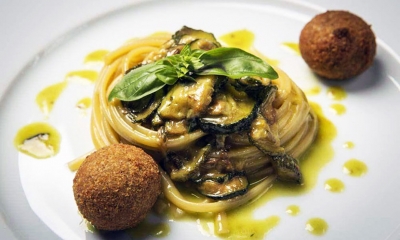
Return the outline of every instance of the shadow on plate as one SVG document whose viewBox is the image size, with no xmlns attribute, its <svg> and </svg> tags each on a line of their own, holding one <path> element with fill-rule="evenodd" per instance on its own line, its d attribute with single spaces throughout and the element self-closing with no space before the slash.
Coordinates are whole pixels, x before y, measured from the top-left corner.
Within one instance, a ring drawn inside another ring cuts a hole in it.
<svg viewBox="0 0 400 240">
<path fill-rule="evenodd" d="M 321 81 L 321 83 L 327 86 L 341 86 L 345 88 L 349 92 L 355 92 L 369 90 L 378 86 L 382 84 L 386 77 L 383 62 L 380 58 L 375 58 L 374 63 L 365 71 L 361 74 L 355 77 L 349 79 L 341 80 L 329 80 L 319 76 L 315 76 Z"/>
<path fill-rule="evenodd" d="M 124 231 L 99 231 L 95 233 L 87 232 L 86 235 L 86 240 L 126 240 L 130 240 L 133 238 Z"/>
</svg>

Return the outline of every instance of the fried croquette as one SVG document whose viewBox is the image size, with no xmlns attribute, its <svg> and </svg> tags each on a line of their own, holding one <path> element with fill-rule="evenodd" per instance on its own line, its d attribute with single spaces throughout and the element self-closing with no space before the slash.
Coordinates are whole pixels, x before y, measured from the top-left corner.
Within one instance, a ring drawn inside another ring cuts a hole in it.
<svg viewBox="0 0 400 240">
<path fill-rule="evenodd" d="M 317 15 L 309 22 L 304 27 L 301 32 L 299 42 L 299 46 L 302 57 L 311 69 L 317 74 L 328 79 L 347 79 L 359 75 L 372 65 L 376 52 L 376 43 L 375 36 L 370 26 L 361 18 L 347 11 L 335 10 L 337 11 L 330 11 Z"/>
<path fill-rule="evenodd" d="M 75 200 L 79 210 L 83 217 L 99 230 L 121 230 L 133 227 L 145 219 L 145 218 L 157 199 L 161 191 L 161 178 L 157 163 L 146 153 L 141 149 L 131 145 L 125 144 L 115 144 L 100 149 L 89 155 L 84 161 L 78 170 L 73 181 L 73 189 Z"/>
</svg>

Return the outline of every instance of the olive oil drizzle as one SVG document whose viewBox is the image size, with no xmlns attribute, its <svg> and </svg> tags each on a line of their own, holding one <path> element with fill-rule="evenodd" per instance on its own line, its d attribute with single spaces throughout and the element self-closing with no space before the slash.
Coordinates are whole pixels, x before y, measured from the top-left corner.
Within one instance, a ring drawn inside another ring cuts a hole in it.
<svg viewBox="0 0 400 240">
<path fill-rule="evenodd" d="M 368 170 L 368 169 L 367 165 L 363 162 L 357 159 L 354 159 L 354 158 L 345 162 L 343 166 L 343 172 L 348 175 L 354 177 L 360 177 L 366 174 Z"/>
<path fill-rule="evenodd" d="M 313 96 L 317 95 L 321 93 L 321 87 L 317 86 L 316 86 L 314 87 L 313 87 L 309 89 L 305 90 L 305 94 L 308 96 Z"/>
<path fill-rule="evenodd" d="M 14 139 L 14 144 L 17 149 L 21 152 L 30 156 L 37 159 L 43 159 L 51 157 L 55 155 L 59 152 L 61 137 L 58 131 L 54 127 L 47 123 L 43 122 L 34 122 L 23 127 L 18 131 Z"/>
<path fill-rule="evenodd" d="M 344 115 L 342 114 L 346 113 L 346 107 L 342 104 L 338 103 L 334 103 L 330 105 L 330 109 L 334 114 L 339 115 Z"/>
<path fill-rule="evenodd" d="M 344 88 L 339 86 L 332 86 L 327 89 L 327 94 L 330 99 L 339 101 L 344 100 L 347 96 L 347 94 Z"/>
<path fill-rule="evenodd" d="M 36 97 L 36 102 L 43 114 L 46 116 L 51 112 L 56 101 L 67 86 L 67 82 L 63 80 L 63 82 L 56 83 L 45 88 L 38 93 Z"/>
<path fill-rule="evenodd" d="M 32 157 L 40 159 L 52 157 L 58 153 L 61 138 L 57 130 L 50 125 L 44 122 L 35 122 L 37 123 L 28 124 L 20 128 L 14 139 L 14 144 L 17 150 Z M 72 71 L 66 74 L 63 81 L 52 84 L 42 89 L 36 96 L 35 101 L 39 108 L 47 119 L 57 101 L 68 85 L 71 78 L 79 78 L 87 80 L 92 83 L 98 78 L 98 71 L 87 69 L 79 70 Z M 100 61 L 108 51 L 104 50 L 99 50 L 91 53 L 86 56 L 84 62 L 87 63 L 93 61 Z M 91 97 L 81 98 L 76 105 L 76 107 L 82 110 L 88 109 L 91 105 Z"/>
<path fill-rule="evenodd" d="M 104 49 L 98 49 L 100 50 L 96 50 L 86 55 L 84 59 L 84 63 L 95 62 L 100 62 L 104 61 L 104 57 L 109 53 L 109 51 Z"/>
<path fill-rule="evenodd" d="M 88 97 L 87 97 L 80 99 L 76 104 L 76 106 L 77 108 L 82 110 L 86 110 L 91 107 L 92 103 L 92 98 Z"/>
<path fill-rule="evenodd" d="M 83 69 L 85 70 L 78 70 L 72 71 L 68 73 L 67 72 L 66 78 L 69 79 L 74 78 L 78 78 L 87 80 L 91 82 L 94 82 L 98 77 L 98 71 L 87 69 Z"/>
<path fill-rule="evenodd" d="M 311 233 L 315 235 L 324 235 L 328 229 L 328 225 L 324 219 L 320 218 L 312 218 L 308 220 L 306 224 L 306 230 Z"/>
<path fill-rule="evenodd" d="M 228 45 L 232 47 L 235 47 L 240 48 L 244 50 L 249 50 L 253 45 L 253 44 L 255 37 L 254 33 L 248 30 L 244 29 L 243 30 L 239 30 L 231 32 L 221 36 L 220 39 Z"/>
<path fill-rule="evenodd" d="M 293 52 L 297 55 L 301 55 L 299 47 L 299 44 L 295 42 L 283 42 L 282 45 L 287 48 Z"/>
<path fill-rule="evenodd" d="M 292 216 L 296 216 L 300 213 L 300 209 L 299 206 L 295 205 L 291 205 L 286 208 L 286 213 Z"/>
<path fill-rule="evenodd" d="M 343 182 L 340 180 L 336 178 L 332 178 L 327 180 L 326 179 L 324 186 L 326 190 L 334 193 L 338 193 L 344 191 L 345 187 Z"/>
<path fill-rule="evenodd" d="M 352 141 L 348 141 L 343 144 L 343 148 L 348 149 L 352 149 L 356 146 L 355 145 Z"/>
</svg>

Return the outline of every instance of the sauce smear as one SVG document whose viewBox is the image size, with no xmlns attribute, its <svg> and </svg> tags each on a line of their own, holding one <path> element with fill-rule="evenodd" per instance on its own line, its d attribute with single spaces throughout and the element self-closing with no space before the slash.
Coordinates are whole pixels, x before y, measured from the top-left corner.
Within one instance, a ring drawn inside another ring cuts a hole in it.
<svg viewBox="0 0 400 240">
<path fill-rule="evenodd" d="M 14 139 L 14 144 L 17 149 L 21 152 L 38 159 L 42 159 L 51 157 L 57 154 L 59 150 L 60 144 L 60 135 L 56 129 L 47 123 L 41 122 L 36 122 L 25 126 L 20 129 L 17 133 Z"/>
</svg>

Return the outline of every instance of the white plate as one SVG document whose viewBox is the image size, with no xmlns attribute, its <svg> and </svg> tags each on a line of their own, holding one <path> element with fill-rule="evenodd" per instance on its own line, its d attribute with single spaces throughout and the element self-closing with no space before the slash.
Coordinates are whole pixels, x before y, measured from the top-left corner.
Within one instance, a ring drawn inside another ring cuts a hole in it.
<svg viewBox="0 0 400 240">
<path fill-rule="evenodd" d="M 334 123 L 338 130 L 338 135 L 333 143 L 336 157 L 319 173 L 317 185 L 310 193 L 296 197 L 276 198 L 257 214 L 280 216 L 280 223 L 266 236 L 270 239 L 297 239 L 314 238 L 305 229 L 305 222 L 312 217 L 321 217 L 329 223 L 329 229 L 321 239 L 384 239 L 390 236 L 400 223 L 399 217 L 400 187 L 400 164 L 396 163 L 400 152 L 396 139 L 400 134 L 400 129 L 396 126 L 400 119 L 400 109 L 396 106 L 400 99 L 400 63 L 399 59 L 386 44 L 378 39 L 378 52 L 374 64 L 367 72 L 352 80 L 342 84 L 349 96 L 341 102 L 347 109 L 346 114 L 339 116 L 329 111 L 329 105 L 333 102 L 325 94 L 326 87 L 334 83 L 320 81 L 312 75 L 300 57 L 282 47 L 282 42 L 296 42 L 304 24 L 321 9 L 291 2 L 277 1 L 209 1 L 196 2 L 175 1 L 142 3 L 107 15 L 70 32 L 49 46 L 35 58 L 19 75 L 0 103 L 0 192 L 0 209 L 11 230 L 19 238 L 62 239 L 94 239 L 99 237 L 85 232 L 72 195 L 72 181 L 74 174 L 67 169 L 66 162 L 92 149 L 89 130 L 89 115 L 83 115 L 74 108 L 78 99 L 91 95 L 92 84 L 71 83 L 61 96 L 47 120 L 35 104 L 36 94 L 45 87 L 63 80 L 68 72 L 81 69 L 84 56 L 95 49 L 114 49 L 131 37 L 145 36 L 156 31 L 174 31 L 185 25 L 213 32 L 217 36 L 234 30 L 247 29 L 255 33 L 255 47 L 269 57 L 281 61 L 280 66 L 304 89 L 319 85 L 323 92 L 312 99 L 322 106 L 326 116 Z M 48 160 L 35 160 L 17 152 L 12 144 L 13 139 L 19 128 L 33 121 L 48 121 L 60 131 L 62 138 L 60 154 Z M 198 230 L 195 222 L 170 222 L 171 231 L 167 239 L 175 239 L 181 236 L 191 236 L 193 240 L 206 237 Z M 368 165 L 369 171 L 363 178 L 351 178 L 342 173 L 341 165 L 349 158 L 358 158 Z M 323 184 L 325 180 L 333 177 L 341 179 L 346 184 L 346 190 L 338 195 L 324 190 Z M 295 217 L 287 216 L 284 208 L 293 203 L 301 206 L 301 214 Z M 342 144 L 347 141 L 353 141 L 356 146 L 353 150 L 343 149 Z"/>
</svg>

